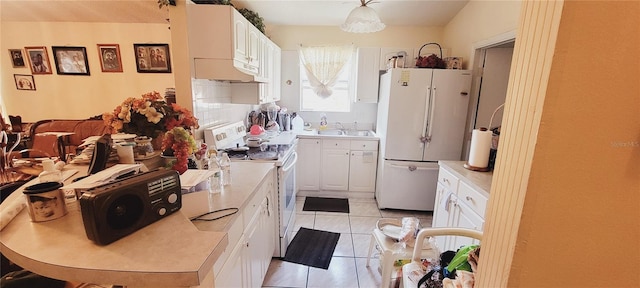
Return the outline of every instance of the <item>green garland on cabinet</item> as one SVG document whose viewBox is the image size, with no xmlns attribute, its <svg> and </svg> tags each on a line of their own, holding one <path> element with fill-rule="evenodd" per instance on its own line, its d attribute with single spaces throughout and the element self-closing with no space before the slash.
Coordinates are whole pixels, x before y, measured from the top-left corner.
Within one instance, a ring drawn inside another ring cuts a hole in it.
<svg viewBox="0 0 640 288">
<path fill-rule="evenodd" d="M 265 26 L 263 22 L 264 20 L 258 13 L 253 11 L 246 8 L 236 9 L 241 14 L 252 24 L 260 31 L 264 34 L 265 32 Z M 204 4 L 225 5 L 229 5 L 235 8 L 235 7 L 231 2 L 231 0 L 191 0 L 197 4 Z M 171 5 L 174 6 L 176 5 L 175 0 L 157 0 L 160 9 L 163 7 Z"/>
</svg>

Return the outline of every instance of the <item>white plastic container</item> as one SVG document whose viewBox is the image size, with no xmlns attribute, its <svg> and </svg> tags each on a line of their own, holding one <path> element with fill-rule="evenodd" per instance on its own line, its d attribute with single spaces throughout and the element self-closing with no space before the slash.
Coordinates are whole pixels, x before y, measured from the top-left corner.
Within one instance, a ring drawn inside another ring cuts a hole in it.
<svg viewBox="0 0 640 288">
<path fill-rule="evenodd" d="M 209 193 L 215 194 L 217 193 L 221 193 L 223 188 L 223 184 L 222 171 L 218 162 L 216 155 L 214 154 L 209 155 L 208 170 L 213 171 L 214 175 L 209 178 Z"/>
<path fill-rule="evenodd" d="M 304 121 L 300 115 L 296 115 L 296 117 L 291 120 L 292 124 L 292 130 L 295 131 L 303 131 L 304 129 Z"/>
<path fill-rule="evenodd" d="M 47 159 L 42 162 L 43 168 L 43 172 L 40 173 L 38 177 L 40 183 L 47 182 L 62 182 L 63 180 L 61 171 L 56 169 L 55 165 L 53 160 Z"/>
<path fill-rule="evenodd" d="M 222 171 L 223 186 L 231 185 L 232 181 L 230 169 L 230 166 L 231 162 L 229 157 L 227 153 L 226 152 L 222 154 L 220 161 L 220 167 Z"/>
</svg>

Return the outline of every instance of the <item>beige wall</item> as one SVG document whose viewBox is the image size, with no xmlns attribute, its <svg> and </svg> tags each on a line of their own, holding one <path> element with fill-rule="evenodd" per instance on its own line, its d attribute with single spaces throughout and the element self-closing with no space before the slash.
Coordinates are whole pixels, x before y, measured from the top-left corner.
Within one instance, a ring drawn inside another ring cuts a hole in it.
<svg viewBox="0 0 640 288">
<path fill-rule="evenodd" d="M 477 284 L 481 287 L 640 287 L 640 274 L 636 272 L 640 259 L 640 142 L 640 116 L 640 49 L 640 1 L 528 1 L 523 4 L 523 17 L 515 50 L 503 125 L 503 133 L 488 207 L 484 242 Z"/>
<path fill-rule="evenodd" d="M 79 119 L 91 117 L 112 110 L 127 97 L 138 97 L 143 93 L 155 90 L 164 95 L 165 88 L 174 86 L 173 73 L 137 73 L 135 64 L 133 48 L 133 43 L 166 43 L 171 45 L 171 35 L 167 24 L 130 24 L 94 23 L 34 22 L 1 22 L 1 42 L 0 49 L 2 53 L 1 69 L 2 75 L 1 96 L 7 113 L 11 115 L 21 115 L 24 121 L 30 122 L 42 119 Z M 90 76 L 70 75 L 57 75 L 54 67 L 51 75 L 33 75 L 37 91 L 17 90 L 13 81 L 13 74 L 32 74 L 29 68 L 13 68 L 7 49 L 24 49 L 25 46 L 46 46 L 52 65 L 53 61 L 51 46 L 80 46 L 86 48 L 90 72 Z M 102 73 L 96 44 L 119 44 L 124 73 Z"/>
<path fill-rule="evenodd" d="M 382 31 L 374 33 L 367 33 L 361 34 L 344 32 L 336 26 L 275 26 L 267 31 L 267 35 L 284 50 L 297 50 L 300 44 L 309 46 L 316 45 L 345 44 L 353 44 L 357 47 L 400 47 L 419 48 L 424 44 L 430 42 L 442 42 L 442 27 L 389 26 Z"/>
<path fill-rule="evenodd" d="M 485 1 L 487 0 L 471 0 L 445 27 L 443 33 L 443 41 L 447 47 L 451 48 L 451 55 L 456 56 L 463 57 L 464 63 L 464 67 L 470 67 L 474 49 L 474 44 L 516 30 L 520 16 L 520 9 L 522 4 L 521 0 Z"/>
</svg>

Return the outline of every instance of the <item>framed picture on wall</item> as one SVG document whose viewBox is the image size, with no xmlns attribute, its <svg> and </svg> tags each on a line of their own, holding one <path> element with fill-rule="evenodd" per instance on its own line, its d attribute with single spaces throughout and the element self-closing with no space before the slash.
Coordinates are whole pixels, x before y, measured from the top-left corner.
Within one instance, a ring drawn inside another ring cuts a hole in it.
<svg viewBox="0 0 640 288">
<path fill-rule="evenodd" d="M 88 64 L 86 52 L 86 48 L 84 47 L 56 46 L 52 46 L 52 50 L 54 55 L 54 60 L 56 67 L 57 74 L 62 75 L 90 75 L 89 65 Z"/>
<path fill-rule="evenodd" d="M 134 49 L 136 62 L 137 72 L 142 73 L 171 73 L 170 55 L 169 46 L 168 44 L 134 44 Z"/>
<path fill-rule="evenodd" d="M 32 75 L 14 74 L 14 78 L 17 90 L 30 90 L 35 91 L 36 89 L 34 79 Z"/>
<path fill-rule="evenodd" d="M 120 53 L 119 44 L 97 44 L 98 49 L 98 53 L 100 61 L 102 72 L 123 72 L 123 70 Z"/>
<path fill-rule="evenodd" d="M 33 74 L 52 74 L 52 70 L 50 64 L 50 62 L 46 47 L 42 46 L 36 47 L 25 47 L 25 51 L 29 60 L 31 70 Z"/>
<path fill-rule="evenodd" d="M 13 68 L 21 68 L 26 67 L 22 52 L 22 50 L 20 49 L 9 49 L 9 52 L 11 56 Z"/>
</svg>

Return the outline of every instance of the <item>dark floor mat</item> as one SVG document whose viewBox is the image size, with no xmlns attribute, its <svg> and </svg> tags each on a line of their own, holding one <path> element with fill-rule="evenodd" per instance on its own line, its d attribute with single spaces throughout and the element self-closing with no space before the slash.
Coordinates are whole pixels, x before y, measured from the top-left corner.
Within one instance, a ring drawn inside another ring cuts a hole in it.
<svg viewBox="0 0 640 288">
<path fill-rule="evenodd" d="M 324 269 L 328 269 L 330 263 L 337 244 L 340 237 L 340 233 L 317 230 L 301 227 L 292 241 L 289 245 L 285 256 L 283 260 L 285 261 L 304 265 Z"/>
<path fill-rule="evenodd" d="M 332 212 L 336 212 L 349 213 L 349 204 L 348 199 L 332 198 L 310 197 L 306 197 L 305 202 L 303 207 L 303 211 L 315 211 Z"/>
</svg>

